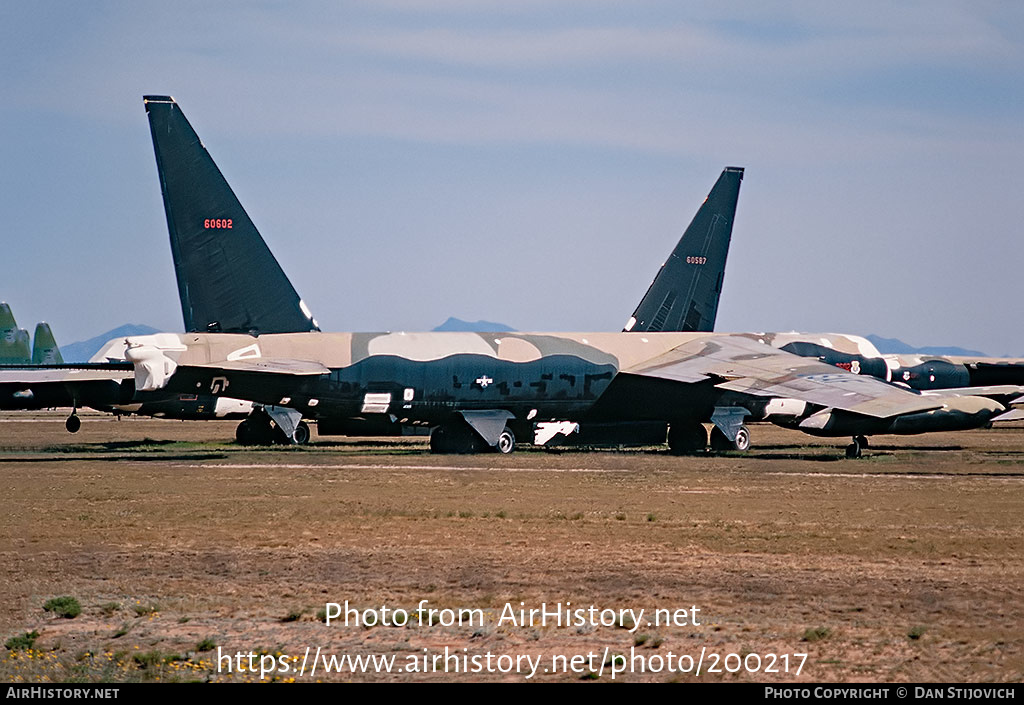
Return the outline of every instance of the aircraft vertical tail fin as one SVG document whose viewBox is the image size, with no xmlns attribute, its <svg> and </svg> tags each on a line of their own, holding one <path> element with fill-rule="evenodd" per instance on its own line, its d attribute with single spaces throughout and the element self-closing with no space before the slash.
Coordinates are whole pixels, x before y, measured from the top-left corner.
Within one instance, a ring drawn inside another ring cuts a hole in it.
<svg viewBox="0 0 1024 705">
<path fill-rule="evenodd" d="M 42 322 L 37 324 L 33 337 L 32 360 L 32 364 L 63 364 L 64 361 L 49 324 Z"/>
<path fill-rule="evenodd" d="M 31 356 L 28 331 L 18 328 L 9 304 L 0 302 L 0 364 L 28 364 L 31 360 Z"/>
<path fill-rule="evenodd" d="M 628 332 L 686 331 L 713 332 L 721 292 L 740 186 L 744 170 L 739 167 L 726 167 L 669 257 L 660 270 L 624 329 Z"/>
<path fill-rule="evenodd" d="M 281 333 L 319 330 L 309 310 L 301 299 L 174 99 L 168 96 L 143 96 L 150 124 L 185 327 L 190 332 Z"/>
</svg>

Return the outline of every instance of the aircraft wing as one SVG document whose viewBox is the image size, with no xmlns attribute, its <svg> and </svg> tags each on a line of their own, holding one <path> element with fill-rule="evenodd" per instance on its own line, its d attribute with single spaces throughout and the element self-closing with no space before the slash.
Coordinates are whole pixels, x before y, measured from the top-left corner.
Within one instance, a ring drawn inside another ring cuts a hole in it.
<svg viewBox="0 0 1024 705">
<path fill-rule="evenodd" d="M 130 363 L 84 363 L 80 364 L 36 365 L 0 365 L 0 384 L 22 384 L 29 386 L 34 384 L 102 381 L 111 380 L 118 381 L 133 376 L 133 369 Z"/>
<path fill-rule="evenodd" d="M 991 419 L 994 422 L 1000 422 L 1019 421 L 1024 420 L 1024 409 L 1019 408 L 1015 408 Z"/>
<path fill-rule="evenodd" d="M 190 365 L 191 367 L 208 370 L 230 372 L 265 373 L 281 374 L 296 376 L 314 376 L 331 373 L 330 369 L 322 364 L 312 361 L 277 358 L 253 358 L 247 359 Z"/>
<path fill-rule="evenodd" d="M 0 409 L 26 409 L 71 406 L 89 406 L 102 409 L 118 402 L 121 396 L 121 381 L 133 378 L 133 369 L 126 363 L 106 363 L 90 364 L 75 364 L 0 366 Z"/>
<path fill-rule="evenodd" d="M 1024 385 L 996 385 L 965 387 L 954 387 L 946 389 L 939 389 L 925 390 L 921 392 L 922 396 L 936 396 L 940 397 L 959 396 L 974 396 L 990 398 L 1019 397 L 1024 394 Z"/>
<path fill-rule="evenodd" d="M 837 370 L 834 366 L 794 355 L 744 336 L 710 336 L 685 343 L 658 357 L 622 370 L 625 373 L 690 383 L 716 379 L 717 388 L 763 397 L 793 398 L 819 405 L 879 418 L 884 418 L 942 408 L 942 396 L 925 396 L 898 388 L 869 376 L 863 376 Z"/>
</svg>

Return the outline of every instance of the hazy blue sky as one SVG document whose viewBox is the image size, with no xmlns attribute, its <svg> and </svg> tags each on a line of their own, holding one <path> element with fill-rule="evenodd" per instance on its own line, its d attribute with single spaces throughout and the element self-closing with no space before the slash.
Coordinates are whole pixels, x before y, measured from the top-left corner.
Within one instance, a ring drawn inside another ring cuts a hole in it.
<svg viewBox="0 0 1024 705">
<path fill-rule="evenodd" d="M 746 166 L 718 330 L 806 330 L 880 334 L 916 344 L 953 344 L 1000 354 L 1024 354 L 1020 291 L 1024 253 L 1024 4 L 1017 2 L 568 2 L 375 1 L 371 2 L 7 2 L 0 3 L 0 211 L 3 221 L 0 292 L 25 328 L 49 320 L 60 342 L 85 338 L 128 321 L 179 331 L 182 324 L 142 94 L 173 94 L 325 330 L 429 329 L 451 316 L 500 321 L 522 330 L 619 330 L 725 164 Z"/>
</svg>

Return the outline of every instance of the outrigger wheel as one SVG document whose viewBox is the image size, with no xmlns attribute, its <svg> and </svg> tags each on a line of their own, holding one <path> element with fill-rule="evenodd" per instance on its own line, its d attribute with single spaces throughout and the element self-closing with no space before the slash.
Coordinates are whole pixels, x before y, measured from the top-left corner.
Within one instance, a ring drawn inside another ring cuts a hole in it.
<svg viewBox="0 0 1024 705">
<path fill-rule="evenodd" d="M 81 427 L 81 421 L 76 412 L 73 411 L 71 415 L 66 419 L 65 424 L 66 430 L 71 433 L 77 433 Z"/>
<path fill-rule="evenodd" d="M 862 449 L 867 447 L 866 439 L 862 436 L 857 436 L 852 439 L 852 443 L 846 447 L 846 451 L 845 452 L 846 458 L 853 459 L 860 458 L 862 454 Z"/>
</svg>

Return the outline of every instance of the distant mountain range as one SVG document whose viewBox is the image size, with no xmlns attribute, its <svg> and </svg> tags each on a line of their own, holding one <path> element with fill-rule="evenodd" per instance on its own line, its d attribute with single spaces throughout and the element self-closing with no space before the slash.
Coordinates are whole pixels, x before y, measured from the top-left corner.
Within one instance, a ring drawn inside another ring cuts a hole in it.
<svg viewBox="0 0 1024 705">
<path fill-rule="evenodd" d="M 86 362 L 94 355 L 111 339 L 139 335 L 147 335 L 160 332 L 159 330 L 145 325 L 127 324 L 101 334 L 88 340 L 62 345 L 58 342 L 61 353 L 65 362 Z"/>
<path fill-rule="evenodd" d="M 104 344 L 112 338 L 153 334 L 161 331 L 148 326 L 133 324 L 126 324 L 87 340 L 59 346 L 65 362 L 83 362 L 88 360 L 101 349 Z M 867 335 L 867 339 L 872 342 L 881 353 L 988 357 L 984 352 L 952 346 L 937 346 L 913 347 L 898 339 Z M 504 324 L 482 320 L 470 322 L 450 316 L 445 322 L 431 330 L 436 331 L 463 332 L 511 332 L 515 329 Z"/>
<path fill-rule="evenodd" d="M 450 316 L 444 323 L 432 329 L 434 331 L 463 332 L 513 332 L 515 329 L 503 324 L 480 320 L 481 321 L 470 322 L 464 321 Z"/>
</svg>

